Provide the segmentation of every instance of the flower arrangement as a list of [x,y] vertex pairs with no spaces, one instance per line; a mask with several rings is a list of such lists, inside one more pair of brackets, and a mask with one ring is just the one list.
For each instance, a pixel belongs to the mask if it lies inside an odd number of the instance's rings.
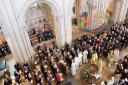
[[87,70],[83,71],[83,77],[82,75],[83,79],[84,80],[88,81],[92,79],[92,77],[91,73]]

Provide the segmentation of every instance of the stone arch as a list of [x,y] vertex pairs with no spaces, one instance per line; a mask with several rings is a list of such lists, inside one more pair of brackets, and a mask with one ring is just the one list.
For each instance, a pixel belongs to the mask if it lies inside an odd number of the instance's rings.
[[[60,30],[61,26],[61,23],[59,18],[57,17],[61,16],[61,12],[62,13],[60,9],[59,8],[59,7],[55,1],[51,0],[34,0],[36,1],[32,0],[27,0],[23,6],[23,8],[19,11],[18,15],[19,19],[22,24],[23,27],[24,25],[24,28],[26,28],[25,18],[25,14],[26,12],[32,4],[37,3],[44,3],[50,6],[52,11],[52,15],[54,16],[54,20],[53,18],[55,25],[55,32],[56,40],[58,43],[56,44],[61,45],[61,42],[58,41],[61,41],[61,37],[59,36],[57,35],[59,35],[61,31],[60,32],[61,28]],[[27,31],[27,29],[25,29],[23,30]]]

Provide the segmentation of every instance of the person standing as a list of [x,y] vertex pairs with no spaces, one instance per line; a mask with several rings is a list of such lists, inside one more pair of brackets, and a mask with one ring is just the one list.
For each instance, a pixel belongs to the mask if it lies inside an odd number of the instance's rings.
[[78,55],[79,61],[79,65],[82,65],[82,56],[83,56],[81,51],[79,51]]
[[85,63],[89,60],[87,58],[88,52],[89,51],[85,50],[83,52],[83,63]]
[[92,54],[91,63],[92,64],[97,64],[98,59],[98,55],[97,52],[95,52]]
[[111,50],[110,51],[108,54],[108,60],[109,62],[108,67],[112,67],[111,66],[114,60],[114,52],[115,51]]
[[77,69],[76,68],[76,64],[74,59],[72,62],[71,68],[71,72],[73,76],[75,76]]

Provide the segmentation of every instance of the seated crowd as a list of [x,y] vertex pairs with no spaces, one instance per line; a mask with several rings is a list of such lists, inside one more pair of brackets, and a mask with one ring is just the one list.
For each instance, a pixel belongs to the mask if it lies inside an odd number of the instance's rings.
[[128,83],[128,56],[125,56],[123,60],[121,59],[117,65],[116,71],[116,75],[119,75],[121,77],[117,80],[119,81],[119,85],[125,85],[126,84],[127,85]]
[[7,55],[11,53],[9,46],[8,46],[7,42],[4,42],[4,43],[0,45],[0,57],[6,56]]
[[[50,47],[49,47],[46,45],[42,46],[44,47],[38,46],[37,45],[36,51],[35,49],[36,53],[35,55],[32,59],[32,62],[34,74],[32,75],[30,74],[32,74],[30,70],[30,65],[26,64],[23,65],[23,67],[19,65],[17,71],[18,78],[16,82],[19,83],[19,82],[22,83],[20,79],[24,80],[21,78],[19,78],[19,74],[20,76],[23,72],[26,80],[32,82],[30,83],[34,83],[34,80],[38,85],[42,85],[46,84],[51,85],[57,84],[58,85],[64,81],[64,77],[65,75],[70,73],[70,70],[73,76],[75,76],[76,72],[82,64],[86,63],[89,59],[91,59],[93,54],[96,53],[97,53],[98,57],[104,56],[107,60],[109,57],[109,53],[113,52],[114,55],[114,52],[119,54],[119,52],[122,48],[126,48],[128,45],[128,32],[126,32],[126,27],[122,24],[116,24],[111,27],[111,28],[106,34],[105,36],[98,33],[95,35],[87,35],[86,33],[80,38],[75,40],[71,46],[70,45],[66,43],[61,49],[58,48],[55,42],[54,41]],[[115,55],[114,61],[118,63],[118,59],[119,55]],[[111,64],[110,62],[108,66],[111,67],[112,63]],[[124,70],[126,73],[127,74],[125,67],[124,66]],[[34,76],[34,78],[30,77],[33,76]],[[17,78],[16,74],[15,77]],[[120,71],[119,74],[121,73],[122,74]],[[22,68],[23,68],[25,69],[21,69]],[[22,72],[20,71],[22,70]],[[120,83],[119,81],[118,83]],[[122,83],[121,85],[123,85]]]
[[[29,34],[32,36],[32,35],[36,35],[36,36],[38,39],[39,44],[41,41],[46,41],[54,38],[53,30],[52,29],[48,24],[44,24],[44,25],[41,31],[36,31],[35,28],[33,28],[31,29]],[[32,41],[31,42],[32,44]]]

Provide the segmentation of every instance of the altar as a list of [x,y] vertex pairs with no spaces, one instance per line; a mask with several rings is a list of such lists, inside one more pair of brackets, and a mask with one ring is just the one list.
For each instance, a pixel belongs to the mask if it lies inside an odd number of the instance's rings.
[[82,82],[86,83],[86,82],[90,84],[96,84],[100,82],[101,82],[102,78],[102,75],[98,73],[97,74],[98,66],[94,64],[90,64],[90,65],[83,67],[83,69],[81,69],[81,73],[80,74]]
[[114,66],[110,68],[107,67],[107,64],[105,60],[103,60],[102,67],[102,69],[98,69],[99,65],[91,64],[90,60],[88,63],[82,65],[79,69],[78,71],[77,69],[77,72],[75,76],[76,79],[80,85],[90,85],[95,84],[96,85],[100,85],[102,81],[106,81],[110,79],[112,79],[110,78],[114,75],[115,69],[115,67]]

